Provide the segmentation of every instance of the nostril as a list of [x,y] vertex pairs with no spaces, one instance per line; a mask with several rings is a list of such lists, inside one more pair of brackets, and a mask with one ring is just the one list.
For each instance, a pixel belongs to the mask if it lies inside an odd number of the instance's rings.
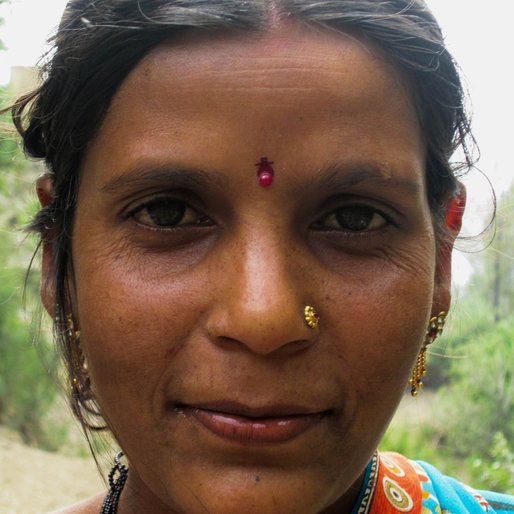
[[260,336],[250,335],[245,338],[237,339],[233,337],[221,336],[216,337],[215,344],[228,351],[239,351],[243,350],[252,353],[264,356],[274,354],[284,356],[288,356],[306,351],[313,345],[314,340],[305,338],[301,339],[288,340],[278,340],[271,335],[269,336],[262,334]]
[[292,341],[284,345],[281,349],[281,354],[288,355],[300,353],[306,351],[312,347],[315,340],[313,339],[303,339],[299,340]]

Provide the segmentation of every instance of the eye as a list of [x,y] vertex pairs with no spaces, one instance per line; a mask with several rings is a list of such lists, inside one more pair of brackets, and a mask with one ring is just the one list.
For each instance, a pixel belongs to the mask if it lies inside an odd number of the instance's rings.
[[206,216],[179,199],[163,197],[152,199],[152,200],[132,210],[128,216],[132,218],[137,222],[143,225],[158,229],[171,229],[184,226],[208,226],[212,225],[212,221]]
[[375,209],[371,207],[362,205],[346,205],[331,212],[315,224],[315,228],[323,230],[335,230],[351,232],[365,232],[379,229],[385,226],[389,223],[385,216],[380,213]]

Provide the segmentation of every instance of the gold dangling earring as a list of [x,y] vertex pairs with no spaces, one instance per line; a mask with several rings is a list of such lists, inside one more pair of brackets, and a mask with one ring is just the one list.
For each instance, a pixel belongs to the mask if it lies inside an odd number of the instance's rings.
[[421,389],[423,385],[422,379],[427,373],[426,363],[427,347],[431,344],[442,334],[447,317],[447,313],[443,311],[438,314],[440,315],[431,318],[426,333],[422,349],[421,349],[413,369],[409,383],[411,387],[411,396],[416,397],[418,394],[418,389]]
[[84,396],[84,392],[89,390],[90,385],[88,371],[87,363],[80,344],[80,338],[81,334],[79,330],[76,330],[72,316],[67,315],[66,329],[72,363],[72,391],[80,398]]

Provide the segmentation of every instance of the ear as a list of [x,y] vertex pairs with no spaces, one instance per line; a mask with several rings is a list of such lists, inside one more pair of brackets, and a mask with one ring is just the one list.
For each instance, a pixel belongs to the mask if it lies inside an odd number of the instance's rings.
[[444,232],[438,245],[435,279],[435,287],[432,311],[434,316],[443,311],[448,313],[451,302],[451,283],[452,255],[455,241],[462,227],[462,221],[466,204],[466,190],[463,184],[459,183],[457,191],[447,204],[444,220]]
[[[55,299],[54,284],[55,284],[53,267],[55,242],[52,233],[52,228],[42,232],[42,267],[40,287],[40,294],[44,307],[53,319],[55,316]],[[54,196],[53,180],[50,175],[46,174],[37,179],[36,184],[36,191],[40,204],[43,209],[49,207],[53,200]]]

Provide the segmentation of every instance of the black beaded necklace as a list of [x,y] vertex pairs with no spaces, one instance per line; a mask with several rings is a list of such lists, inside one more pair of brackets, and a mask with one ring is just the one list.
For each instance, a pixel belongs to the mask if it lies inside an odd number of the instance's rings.
[[119,451],[115,456],[114,461],[114,465],[110,472],[108,477],[109,485],[109,490],[105,498],[100,511],[100,514],[116,514],[117,512],[119,500],[128,476],[128,468],[120,462],[124,452]]

